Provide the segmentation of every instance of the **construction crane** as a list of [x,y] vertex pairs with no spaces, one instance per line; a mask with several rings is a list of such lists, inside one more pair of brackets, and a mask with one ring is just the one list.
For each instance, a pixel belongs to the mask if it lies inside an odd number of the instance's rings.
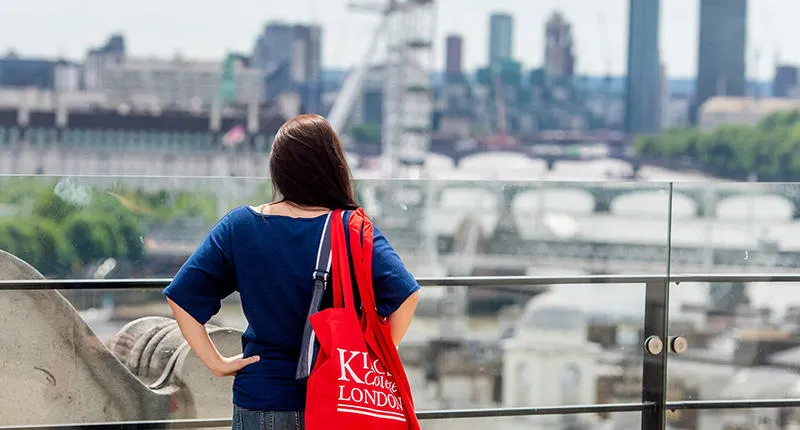
[[436,12],[433,0],[390,0],[382,3],[350,4],[351,9],[381,14],[381,20],[372,37],[371,43],[361,62],[353,72],[349,74],[332,108],[329,116],[332,124],[339,133],[346,131],[349,116],[355,103],[359,99],[366,72],[375,57],[380,42],[385,42],[386,49],[383,94],[382,155],[382,176],[394,178],[404,176],[402,168],[422,166],[430,146],[433,94],[430,83],[433,60],[433,39],[435,35]]

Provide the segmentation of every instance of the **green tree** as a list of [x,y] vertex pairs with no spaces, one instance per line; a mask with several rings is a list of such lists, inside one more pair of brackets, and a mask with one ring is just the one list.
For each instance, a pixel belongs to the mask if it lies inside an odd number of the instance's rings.
[[75,251],[66,239],[55,222],[44,218],[32,220],[33,237],[37,252],[31,261],[34,266],[46,276],[60,276],[67,275],[71,270],[72,266],[77,260]]
[[30,261],[35,254],[34,233],[32,226],[27,220],[20,220],[17,222],[6,221],[1,227],[4,234],[0,238],[2,241],[2,248],[8,252],[13,254],[33,265],[36,262]]
[[145,254],[144,239],[144,234],[140,222],[134,216],[128,215],[118,217],[118,223],[119,231],[126,250],[126,256],[129,261],[135,263],[141,261]]
[[95,215],[88,213],[78,213],[71,216],[64,221],[64,225],[65,235],[74,248],[81,263],[87,264],[101,258],[111,257],[116,255],[116,245],[114,240],[110,235],[109,231]]
[[710,173],[715,175],[739,180],[743,180],[755,173],[760,180],[775,181],[800,181],[800,111],[774,113],[766,117],[754,128],[740,125],[724,125],[710,133],[704,133],[696,129],[669,130],[659,135],[641,137],[634,142],[634,151],[641,156],[660,159],[668,165],[677,159],[689,159]]
[[663,152],[665,144],[660,136],[652,135],[647,135],[637,138],[634,142],[633,146],[634,150],[638,155],[650,158],[661,158],[663,155],[662,150]]
[[30,264],[46,276],[62,276],[68,274],[75,259],[74,252],[54,222],[44,218],[35,217],[27,219],[11,221],[7,220],[0,223],[0,248],[17,256]]
[[32,178],[18,178],[13,177],[9,178],[2,178],[0,184],[0,203],[14,205],[22,205],[44,192],[50,191],[51,193],[55,185],[53,180],[38,177]]
[[800,122],[800,111],[796,110],[795,111],[779,112],[770,115],[761,120],[757,126],[758,131],[769,132],[777,130],[787,130],[799,122]]
[[79,210],[79,207],[66,201],[54,193],[51,189],[40,191],[35,198],[33,206],[33,214],[46,219],[51,219],[59,222],[63,220],[74,213]]

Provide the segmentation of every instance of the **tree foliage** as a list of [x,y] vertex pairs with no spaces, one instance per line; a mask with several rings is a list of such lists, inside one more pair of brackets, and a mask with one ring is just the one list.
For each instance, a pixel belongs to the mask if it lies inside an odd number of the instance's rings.
[[705,133],[696,129],[679,129],[667,131],[659,135],[643,136],[635,141],[634,149],[640,156],[662,160],[667,164],[675,163],[686,160],[714,175],[737,180],[744,180],[754,174],[761,181],[800,181],[800,111],[778,112],[766,117],[755,127],[736,125],[724,125],[710,133]]
[[145,254],[145,239],[150,228],[170,223],[174,220],[201,219],[210,224],[217,220],[217,204],[213,194],[159,191],[153,192],[114,186],[110,189],[98,187],[83,187],[88,198],[75,200],[59,192],[59,183],[47,178],[5,178],[0,181],[0,248],[25,260],[47,276],[65,276],[86,265],[95,264],[104,259],[111,258],[134,264],[140,262]]

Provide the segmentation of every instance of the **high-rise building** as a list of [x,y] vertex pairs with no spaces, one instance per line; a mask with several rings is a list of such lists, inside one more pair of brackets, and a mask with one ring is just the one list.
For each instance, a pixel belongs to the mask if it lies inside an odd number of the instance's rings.
[[695,101],[695,107],[699,108],[705,101],[714,96],[745,96],[747,88],[745,58],[747,31],[747,0],[700,0],[700,27],[698,57],[698,68]]
[[783,65],[776,66],[772,89],[772,97],[786,98],[791,96],[792,91],[796,89],[798,85],[799,70],[797,66]]
[[635,133],[652,133],[660,130],[662,104],[661,83],[661,77],[662,73],[659,52],[659,42],[660,0],[630,0],[629,13],[628,56],[626,87],[626,114],[625,127],[628,132]]
[[666,65],[661,64],[660,68],[659,91],[659,125],[663,127],[670,122],[670,117],[669,102],[671,97]]
[[490,27],[489,31],[490,35],[489,58],[489,64],[492,65],[504,61],[511,60],[513,55],[513,16],[503,13],[495,13],[490,16]]
[[575,59],[573,49],[573,39],[571,29],[571,24],[567,22],[561,13],[555,12],[547,22],[545,32],[545,53],[544,66],[546,73],[549,78],[562,78],[574,76]]
[[56,62],[48,59],[43,59],[21,58],[13,54],[0,58],[0,86],[5,87],[15,87],[19,88],[30,87],[34,87],[39,89],[52,90],[55,86],[55,72]]
[[446,75],[451,76],[461,75],[462,71],[462,56],[463,40],[461,36],[457,35],[449,35],[446,39]]
[[105,86],[106,72],[110,67],[119,66],[125,58],[126,54],[126,45],[124,36],[119,34],[112,34],[107,42],[103,45],[89,50],[84,61],[84,85],[87,90],[102,90]]
[[318,26],[278,23],[268,23],[257,40],[252,57],[252,66],[262,71],[265,77],[264,100],[272,100],[285,92],[298,91],[306,112],[319,112],[323,109],[321,105],[322,83],[322,29]]
[[[115,105],[127,104],[136,107],[160,108],[177,107],[184,109],[198,109],[209,106],[220,99],[220,86],[223,79],[224,63],[221,61],[191,60],[178,57],[170,59],[136,58],[128,57],[121,64],[108,66],[104,71],[104,81],[101,89],[111,103]],[[230,102],[245,104],[254,102],[261,90],[262,84],[260,71],[249,67],[240,59],[234,58],[232,62],[233,93]]]
[[354,124],[368,124],[381,125],[383,122],[383,92],[384,82],[386,78],[386,64],[369,67],[365,75],[361,90],[361,95],[358,101],[353,107],[352,118]]

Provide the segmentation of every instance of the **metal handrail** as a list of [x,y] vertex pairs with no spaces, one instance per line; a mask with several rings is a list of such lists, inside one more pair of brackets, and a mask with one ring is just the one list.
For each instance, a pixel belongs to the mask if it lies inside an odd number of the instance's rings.
[[[555,415],[598,413],[639,412],[655,407],[654,403],[619,403],[612,404],[577,405],[546,407],[470,409],[460,410],[434,410],[417,412],[418,419],[423,420],[456,419],[461,418],[476,418]],[[105,430],[153,430],[185,428],[231,427],[231,419],[184,419],[180,420],[165,420],[109,422],[70,424],[16,426],[0,426],[0,430],[64,430],[68,429]]]
[[[501,408],[449,410],[419,411],[417,415],[420,420],[457,419],[470,418],[489,418],[523,416],[562,415],[596,413],[640,412],[653,408],[656,404],[643,402],[641,403],[627,403],[518,408]],[[190,419],[106,422],[71,424],[6,426],[0,426],[0,430],[64,430],[68,429],[103,430],[154,430],[200,428],[230,427],[232,419],[226,418],[217,419]],[[755,409],[789,407],[800,407],[800,399],[762,399],[757,400],[693,401],[674,401],[666,403],[666,408],[673,411],[680,410]]]
[[795,408],[800,407],[800,398],[795,398],[791,399],[765,399],[743,400],[690,400],[666,402],[666,410],[708,410],[731,409],[748,409],[787,408]]
[[[558,415],[597,413],[639,412],[654,408],[655,403],[628,403],[560,406],[550,407],[473,409],[459,410],[423,411],[417,413],[419,420],[425,420],[527,416]],[[40,425],[0,426],[0,430],[74,430],[78,429],[93,430],[154,430],[226,427],[231,427],[231,419],[226,418],[218,419],[190,419],[139,421],[101,422],[95,423]],[[666,403],[666,409],[673,410],[761,409],[766,408],[800,407],[800,399],[764,399],[760,400],[690,401],[674,401]]]
[[[795,274],[691,274],[661,275],[598,275],[576,276],[481,276],[459,277],[423,277],[416,279],[421,286],[463,286],[476,288],[498,286],[538,286],[572,284],[578,285],[595,284],[644,284],[656,282],[670,282],[674,283],[691,282],[800,282],[800,273]],[[155,289],[164,288],[171,282],[171,278],[151,278],[147,279],[84,279],[0,280],[0,290],[77,290],[120,289]]]

